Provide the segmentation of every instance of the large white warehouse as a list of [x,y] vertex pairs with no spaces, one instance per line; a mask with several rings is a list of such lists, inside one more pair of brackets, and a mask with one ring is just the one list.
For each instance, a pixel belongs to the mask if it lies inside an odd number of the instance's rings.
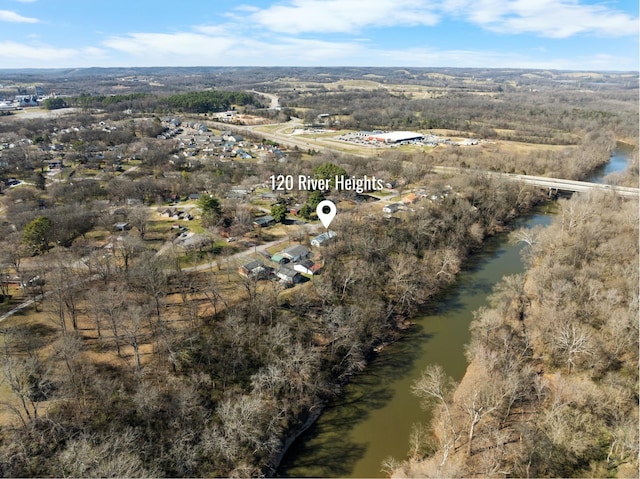
[[378,141],[388,143],[397,143],[405,141],[419,140],[424,138],[424,135],[415,132],[405,131],[397,131],[393,132],[376,134],[374,138]]

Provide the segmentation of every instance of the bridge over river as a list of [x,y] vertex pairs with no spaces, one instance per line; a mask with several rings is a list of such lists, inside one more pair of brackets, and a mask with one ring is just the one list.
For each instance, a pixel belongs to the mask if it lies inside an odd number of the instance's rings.
[[440,166],[433,166],[434,171],[443,172],[451,172],[474,171],[478,173],[505,178],[536,186],[564,191],[576,192],[599,191],[605,191],[615,193],[621,196],[631,198],[640,198],[640,189],[635,188],[588,182],[555,178],[525,175],[483,171],[481,170],[466,170],[461,168]]

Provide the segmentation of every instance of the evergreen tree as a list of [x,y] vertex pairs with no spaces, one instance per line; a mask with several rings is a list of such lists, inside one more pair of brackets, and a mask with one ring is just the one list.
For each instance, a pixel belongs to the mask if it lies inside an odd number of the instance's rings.
[[40,254],[45,252],[48,250],[50,235],[52,230],[53,224],[49,218],[42,216],[40,216],[26,225],[23,232],[23,242],[29,247],[30,247],[34,255]]

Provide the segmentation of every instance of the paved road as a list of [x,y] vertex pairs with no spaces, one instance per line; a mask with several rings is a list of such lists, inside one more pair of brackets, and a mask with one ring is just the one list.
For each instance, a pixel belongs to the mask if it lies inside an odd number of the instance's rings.
[[[286,145],[291,148],[296,147],[304,151],[308,150],[323,151],[333,151],[344,154],[349,154],[362,157],[370,157],[360,153],[362,147],[358,145],[352,145],[346,142],[340,143],[340,149],[321,138],[317,139],[304,138],[294,135],[281,133],[287,129],[294,129],[302,127],[302,121],[298,118],[292,118],[289,122],[265,125],[238,126],[225,123],[210,122],[215,129],[235,131],[241,134],[250,135],[254,135]],[[278,126],[278,129],[274,131],[266,131],[259,129],[266,126]],[[354,150],[353,153],[348,150]]]
[[278,108],[279,108],[279,98],[277,95],[258,91],[254,90],[247,90],[250,92],[259,95],[264,96],[270,99],[270,104],[269,108],[274,110]]
[[[43,294],[40,294],[28,300],[23,301],[23,302],[4,314],[0,315],[0,323],[16,313],[34,304],[34,301],[40,301],[46,297],[50,296],[54,291],[48,291]],[[90,277],[72,284],[74,286],[94,281],[101,277],[96,274]],[[73,267],[77,267],[81,264],[82,260],[79,260],[73,264]]]
[[[4,314],[0,315],[0,323],[16,313],[30,306],[34,303],[33,297],[32,299],[25,301]],[[46,295],[50,294],[50,291],[44,295],[40,295],[36,296],[35,300],[40,301]]]
[[132,167],[128,169],[123,172],[122,172],[121,176],[123,176],[133,172],[139,169],[139,166],[132,166]]

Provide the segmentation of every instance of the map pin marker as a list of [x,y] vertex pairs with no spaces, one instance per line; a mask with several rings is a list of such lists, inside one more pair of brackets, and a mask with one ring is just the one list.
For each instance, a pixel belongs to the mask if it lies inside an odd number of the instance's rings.
[[316,209],[316,213],[324,227],[327,229],[331,223],[335,216],[337,211],[336,205],[332,201],[326,200],[322,200],[318,205]]

